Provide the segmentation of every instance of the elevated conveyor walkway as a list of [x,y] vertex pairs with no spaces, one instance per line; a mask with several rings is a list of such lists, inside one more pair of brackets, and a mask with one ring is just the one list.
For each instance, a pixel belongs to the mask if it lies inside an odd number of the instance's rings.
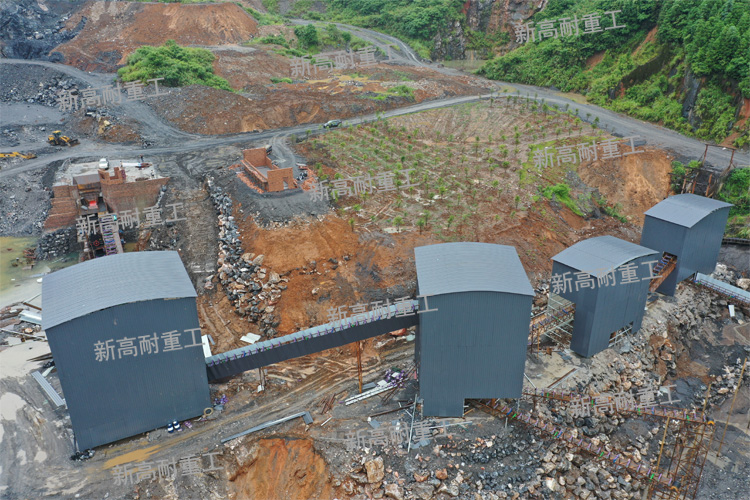
[[677,256],[664,252],[658,263],[654,266],[653,271],[656,277],[652,278],[649,288],[649,292],[655,292],[658,288],[676,268],[677,260]]
[[701,273],[697,273],[692,281],[696,284],[709,289],[725,298],[728,302],[732,302],[741,306],[750,307],[750,292],[715,279]]
[[380,309],[269,340],[258,342],[249,346],[233,350],[206,358],[208,380],[212,381],[231,376],[253,369],[337,347],[401,329],[418,325],[418,316],[419,300],[414,300]]

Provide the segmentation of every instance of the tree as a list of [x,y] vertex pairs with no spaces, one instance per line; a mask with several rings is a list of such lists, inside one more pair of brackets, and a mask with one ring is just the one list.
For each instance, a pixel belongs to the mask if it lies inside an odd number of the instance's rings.
[[400,233],[400,226],[402,226],[404,222],[403,218],[400,216],[396,216],[393,220],[393,222],[396,227],[398,232]]
[[296,26],[294,29],[294,33],[298,40],[300,47],[304,49],[315,49],[319,43],[318,34],[317,30],[313,24],[309,24],[304,26]]

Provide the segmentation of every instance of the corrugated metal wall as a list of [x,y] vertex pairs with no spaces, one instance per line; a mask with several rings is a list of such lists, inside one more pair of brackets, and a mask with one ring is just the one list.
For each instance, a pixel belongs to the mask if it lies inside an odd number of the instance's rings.
[[[87,449],[155,429],[173,420],[184,420],[201,414],[211,404],[203,352],[200,346],[162,353],[163,341],[159,341],[159,353],[127,356],[117,360],[117,339],[136,337],[134,344],[138,345],[138,336],[197,328],[199,324],[194,297],[179,299],[155,300],[121,305],[96,312],[49,329],[47,334],[59,375],[79,449]],[[114,339],[116,359],[98,362],[95,357],[94,343]],[[183,332],[181,339],[182,346],[192,343],[190,335]]]
[[673,297],[678,283],[687,278],[696,272],[712,273],[716,265],[723,235],[725,229],[730,207],[724,207],[713,212],[690,228],[685,227],[648,216],[646,215],[640,245],[654,249],[660,253],[667,252],[673,254],[678,257],[676,270],[661,284],[657,292]]
[[[641,257],[629,261],[637,266],[637,274],[639,281],[632,283],[623,283],[622,272],[615,270],[616,286],[599,286],[595,279],[595,288],[583,288],[575,290],[575,274],[571,274],[573,291],[567,289],[560,295],[576,304],[571,350],[583,356],[590,357],[607,348],[611,334],[633,322],[632,332],[638,331],[641,325],[650,282],[649,277],[649,266],[643,263],[658,259],[658,253],[653,254]],[[553,260],[553,275],[568,272],[579,272]]]
[[463,415],[464,398],[517,398],[521,396],[532,301],[532,296],[494,292],[462,292],[429,297],[429,306],[439,310],[422,315],[418,335],[418,352],[420,395],[424,400],[422,413],[429,416],[458,417]]
[[678,260],[679,281],[685,279],[697,272],[708,274],[714,273],[729,213],[730,207],[725,207],[711,213],[688,231],[683,248],[684,258]]

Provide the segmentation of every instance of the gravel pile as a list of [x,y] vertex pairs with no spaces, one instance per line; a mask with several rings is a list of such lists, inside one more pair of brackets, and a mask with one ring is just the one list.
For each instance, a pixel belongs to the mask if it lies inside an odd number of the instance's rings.
[[77,250],[78,246],[75,226],[62,228],[50,233],[42,235],[37,244],[36,255],[37,260],[49,260],[56,257],[62,256]]

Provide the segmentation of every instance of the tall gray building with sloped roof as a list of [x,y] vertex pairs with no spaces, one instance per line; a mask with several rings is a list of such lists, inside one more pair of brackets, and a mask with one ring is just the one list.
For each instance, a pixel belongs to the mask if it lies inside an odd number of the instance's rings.
[[681,194],[667,198],[645,212],[645,218],[640,244],[663,253],[670,254],[677,257],[675,269],[655,291],[668,295],[674,295],[678,283],[697,272],[711,274],[715,269],[731,204],[692,194]]
[[491,398],[517,398],[521,396],[531,308],[534,292],[514,247],[483,243],[460,242],[431,245],[415,248],[415,255],[419,295],[427,296],[427,303],[420,307],[420,318],[415,355],[419,367],[420,395],[423,399],[423,413],[430,416],[457,417],[463,415],[464,399]]
[[631,332],[639,331],[641,325],[650,282],[651,270],[657,261],[657,251],[611,236],[602,236],[581,241],[554,256],[550,293],[565,298],[575,304],[575,313],[571,349],[582,356],[590,357],[607,348],[611,334],[632,324]]
[[184,420],[200,414],[211,405],[195,299],[197,295],[177,252],[137,252],[113,255],[84,262],[51,274],[44,278],[42,289],[43,321],[70,415],[78,449],[87,449],[161,427],[174,420]]

